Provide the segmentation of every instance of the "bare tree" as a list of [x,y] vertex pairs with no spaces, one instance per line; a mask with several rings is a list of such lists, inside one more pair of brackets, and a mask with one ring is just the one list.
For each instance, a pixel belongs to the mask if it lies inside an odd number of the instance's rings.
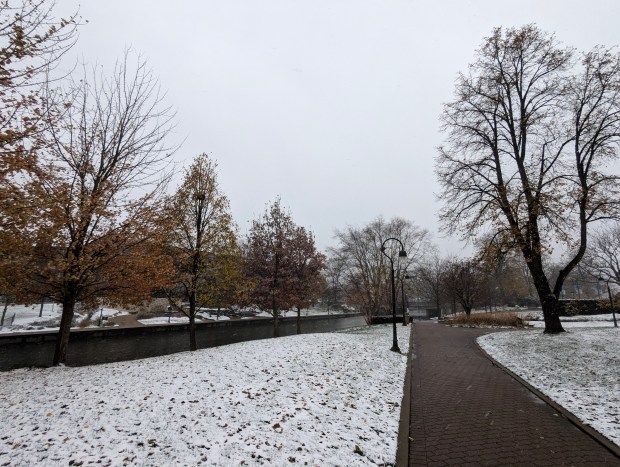
[[584,260],[584,266],[594,280],[601,279],[609,282],[613,284],[620,285],[620,226],[617,224],[600,230],[594,234],[592,241],[589,246],[588,251]]
[[158,216],[156,207],[162,188],[161,172],[171,152],[164,142],[170,128],[172,113],[163,107],[157,83],[143,61],[132,72],[127,54],[110,79],[102,79],[97,75],[73,83],[70,92],[62,94],[63,101],[67,94],[71,96],[59,118],[48,122],[48,145],[38,153],[45,171],[23,180],[30,207],[25,223],[26,229],[12,229],[13,253],[20,256],[21,266],[29,272],[30,280],[22,285],[40,296],[47,296],[61,303],[63,310],[53,364],[63,363],[66,359],[71,325],[77,303],[93,303],[103,297],[129,298],[147,295],[158,282],[156,278],[161,266],[154,263]]
[[443,287],[461,306],[467,315],[470,315],[473,308],[481,304],[486,290],[486,276],[477,261],[469,259],[465,260],[453,260],[448,263],[446,270],[442,276]]
[[425,261],[416,268],[413,274],[416,289],[421,298],[433,303],[439,314],[440,319],[442,316],[442,305],[446,296],[443,279],[448,267],[448,261],[434,252],[433,256],[428,257]]
[[327,285],[324,294],[324,301],[327,305],[329,311],[332,307],[336,308],[340,306],[344,303],[343,298],[343,289],[342,278],[344,265],[341,260],[335,257],[331,257],[327,259],[325,272],[324,273]]
[[[468,73],[459,75],[453,101],[445,105],[442,120],[447,139],[437,158],[437,173],[442,187],[441,198],[444,204],[441,216],[445,229],[471,239],[485,229],[508,237],[523,254],[542,305],[547,333],[563,332],[559,316],[558,298],[565,280],[586,252],[588,224],[598,220],[617,216],[619,187],[617,177],[605,168],[608,162],[616,158],[620,134],[620,56],[600,47],[582,55],[577,69],[573,50],[559,45],[554,36],[545,33],[533,25],[512,29],[495,29],[492,35],[484,40]],[[555,242],[565,245],[570,253],[555,282],[551,282],[544,268],[544,257],[551,252]]]
[[387,223],[381,216],[361,228],[349,226],[343,230],[335,232],[339,245],[330,250],[330,256],[341,263],[343,267],[343,277],[347,298],[347,303],[357,306],[364,315],[367,322],[371,323],[375,315],[391,310],[389,289],[390,283],[389,269],[385,257],[381,252],[381,247],[384,240],[391,237],[401,240],[407,253],[407,258],[398,258],[398,250],[394,249],[400,246],[389,242],[387,254],[401,260],[396,267],[400,271],[411,269],[414,264],[419,261],[429,248],[428,237],[428,231],[417,226],[411,222],[401,218],[394,218]]

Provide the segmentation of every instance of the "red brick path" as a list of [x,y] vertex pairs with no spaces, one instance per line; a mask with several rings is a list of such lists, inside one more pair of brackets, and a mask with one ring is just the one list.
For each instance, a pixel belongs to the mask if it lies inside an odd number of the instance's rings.
[[518,382],[492,363],[476,346],[475,338],[490,331],[477,329],[453,328],[430,322],[415,322],[413,332],[413,344],[409,462],[411,466],[620,466],[620,459],[567,420]]

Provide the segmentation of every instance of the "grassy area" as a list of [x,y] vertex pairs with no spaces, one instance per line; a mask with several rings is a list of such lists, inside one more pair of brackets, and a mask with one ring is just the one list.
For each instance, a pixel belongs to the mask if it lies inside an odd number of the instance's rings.
[[445,320],[446,324],[461,326],[470,326],[474,327],[481,326],[514,327],[521,328],[525,327],[525,321],[513,312],[499,312],[495,313],[478,313],[467,315],[464,312],[450,317]]

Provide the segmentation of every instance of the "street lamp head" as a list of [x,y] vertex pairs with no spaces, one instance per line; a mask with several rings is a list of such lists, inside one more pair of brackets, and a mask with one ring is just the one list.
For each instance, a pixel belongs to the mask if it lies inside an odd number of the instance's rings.
[[398,256],[401,258],[405,258],[407,257],[407,253],[403,250],[405,249],[401,249],[399,252]]

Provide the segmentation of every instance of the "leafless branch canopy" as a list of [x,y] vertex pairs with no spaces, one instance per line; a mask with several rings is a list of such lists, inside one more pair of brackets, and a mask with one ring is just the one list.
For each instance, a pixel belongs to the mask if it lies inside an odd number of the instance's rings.
[[576,58],[575,51],[558,43],[554,36],[545,33],[532,24],[518,29],[497,29],[484,41],[467,73],[458,76],[454,101],[446,103],[442,117],[443,129],[447,136],[445,145],[439,148],[436,169],[442,188],[439,198],[444,202],[441,217],[445,230],[452,233],[458,232],[467,238],[489,231],[512,238],[530,265],[539,271],[531,273],[535,276],[543,274],[541,256],[550,252],[555,242],[563,243],[573,252],[552,292],[557,296],[562,282],[583,256],[587,243],[587,225],[597,220],[618,217],[620,197],[617,174],[613,172],[611,164],[617,160],[620,138],[620,55],[609,49],[599,47]]

